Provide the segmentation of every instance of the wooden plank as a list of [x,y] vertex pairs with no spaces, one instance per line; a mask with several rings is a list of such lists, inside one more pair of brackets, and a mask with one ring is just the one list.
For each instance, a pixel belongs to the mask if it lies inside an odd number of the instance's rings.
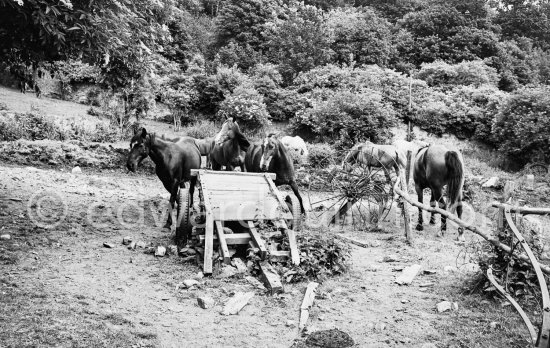
[[299,265],[300,263],[300,253],[298,248],[297,245],[295,233],[294,231],[290,229],[286,229],[285,231],[287,236],[289,240],[290,252],[292,263],[294,265]]
[[252,239],[256,244],[258,247],[261,260],[265,260],[265,259],[267,255],[267,249],[264,242],[261,237],[254,224],[252,221],[248,221],[248,225],[250,230],[250,234]]
[[227,301],[221,313],[223,315],[234,315],[238,313],[248,302],[248,301],[254,297],[254,292],[238,292]]
[[274,294],[283,292],[283,288],[281,280],[279,276],[273,269],[271,265],[267,261],[263,261],[259,263],[262,277],[264,284],[269,291],[273,295]]
[[[251,240],[250,234],[248,233],[235,233],[233,234],[224,234],[225,240],[227,245],[239,245],[248,244]],[[203,244],[205,240],[205,236],[200,234],[199,239],[200,243]],[[217,244],[218,239],[217,235],[214,235],[214,240]]]
[[[402,206],[402,211],[404,223],[404,228],[406,240],[409,245],[413,245],[414,241],[414,237],[411,228],[411,221],[408,203],[404,199],[400,199]],[[400,179],[400,183],[403,191],[408,193],[408,186],[406,182],[405,183],[405,178],[401,175]],[[399,186],[399,182],[395,184]]]
[[309,310],[313,304],[314,299],[316,290],[319,284],[314,282],[308,284],[301,307],[300,319],[299,324],[299,330],[301,331],[305,328],[307,321],[309,317]]
[[504,207],[502,208],[509,207],[510,212],[519,213],[523,215],[529,215],[531,214],[536,215],[550,215],[550,208],[546,208],[526,207],[517,207],[509,206],[509,205],[497,202],[492,202],[492,206],[497,208]]
[[221,221],[216,220],[215,223],[216,228],[217,232],[218,242],[220,247],[223,260],[224,264],[230,264],[231,262],[230,255],[223,230],[223,226],[221,222]]
[[214,221],[212,209],[210,202],[208,198],[208,189],[203,174],[205,171],[200,169],[199,173],[199,177],[201,184],[203,194],[204,198],[203,202],[205,207],[206,214],[205,237],[205,248],[203,268],[203,273],[206,275],[212,275],[213,251],[214,225]]
[[291,218],[291,213],[285,213],[278,208],[280,205],[269,202],[264,202],[265,204],[263,207],[249,203],[251,202],[237,203],[233,202],[233,205],[228,204],[222,204],[219,206],[215,206],[212,211],[215,220],[228,221],[237,221],[260,220],[271,220]]
[[336,237],[350,243],[360,247],[367,248],[371,246],[367,243],[359,241],[343,235],[339,234],[335,234],[335,238]]
[[272,262],[285,262],[290,256],[290,252],[288,251],[270,251],[269,256],[269,260]]
[[271,190],[276,196],[284,212],[290,212],[286,203],[282,196],[281,192],[279,191],[274,183],[271,178],[267,174],[269,173],[264,173],[266,181],[267,181]]
[[225,171],[219,171],[200,169],[191,169],[191,175],[196,176],[197,174],[201,174],[201,172],[209,176],[221,176],[225,175],[232,176],[248,176],[253,177],[258,176],[262,177],[266,175],[266,174],[272,178],[273,179],[277,178],[275,173],[259,173],[247,172]]

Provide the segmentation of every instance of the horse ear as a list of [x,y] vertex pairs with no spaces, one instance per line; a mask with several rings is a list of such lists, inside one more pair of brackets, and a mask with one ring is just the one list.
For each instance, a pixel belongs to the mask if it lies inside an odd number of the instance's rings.
[[144,138],[146,138],[147,134],[147,132],[145,128],[143,128],[141,133],[141,137]]

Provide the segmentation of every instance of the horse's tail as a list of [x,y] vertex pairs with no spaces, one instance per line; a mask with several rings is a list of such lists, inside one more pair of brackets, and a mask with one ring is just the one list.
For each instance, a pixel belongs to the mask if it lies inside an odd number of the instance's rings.
[[445,155],[445,164],[447,168],[449,175],[448,191],[449,201],[450,210],[454,212],[458,203],[459,203],[462,198],[462,192],[464,181],[464,176],[463,165],[458,153],[454,151],[447,151]]

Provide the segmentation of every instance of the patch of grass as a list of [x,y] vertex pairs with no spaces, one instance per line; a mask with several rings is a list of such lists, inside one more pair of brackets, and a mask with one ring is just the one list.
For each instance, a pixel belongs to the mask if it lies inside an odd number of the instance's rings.
[[205,120],[200,120],[192,125],[182,128],[182,132],[186,135],[197,139],[201,139],[214,137],[220,130],[221,126],[211,121]]

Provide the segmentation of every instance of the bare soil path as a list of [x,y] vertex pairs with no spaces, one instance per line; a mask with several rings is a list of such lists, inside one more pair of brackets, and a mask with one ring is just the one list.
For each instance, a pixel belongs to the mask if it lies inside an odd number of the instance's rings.
[[[156,258],[140,249],[131,251],[121,244],[123,237],[130,236],[151,245],[170,245],[170,233],[161,229],[167,196],[156,177],[99,172],[78,174],[28,167],[0,166],[0,234],[10,234],[11,240],[0,240],[0,347],[35,346],[130,347],[290,347],[298,334],[296,324],[306,283],[286,285],[284,294],[272,298],[243,279],[206,278],[193,290],[182,289],[181,282],[202,270],[193,262],[184,264],[178,256]],[[385,233],[351,232],[346,235],[371,243],[371,248],[353,248],[354,269],[344,276],[327,280],[321,286],[311,313],[309,331],[336,327],[351,334],[358,347],[527,347],[526,332],[512,310],[481,298],[464,294],[464,283],[469,267],[457,267],[457,257],[462,247],[453,243],[454,229],[443,239],[435,239],[435,227],[427,227],[427,231],[418,236],[416,247],[406,246],[401,232],[388,225]],[[237,316],[226,317],[219,314],[224,302],[236,291],[256,291],[256,295]],[[424,270],[434,270],[436,274],[420,274],[409,287],[395,284],[396,270],[415,263],[421,264]],[[51,228],[39,228],[30,218],[58,216],[65,210],[67,215],[60,224]],[[459,310],[436,314],[435,305],[442,300],[458,302]],[[195,298],[206,294],[218,301],[213,309],[200,309]],[[388,255],[396,256],[394,262],[381,262]],[[113,248],[105,248],[103,243],[112,243]]]

